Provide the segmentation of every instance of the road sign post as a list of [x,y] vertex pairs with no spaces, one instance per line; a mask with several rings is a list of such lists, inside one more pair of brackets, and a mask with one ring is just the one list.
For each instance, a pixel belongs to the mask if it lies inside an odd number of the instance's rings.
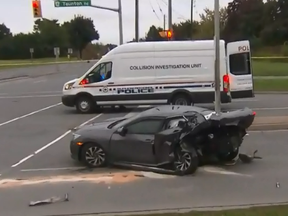
[[54,6],[57,7],[90,7],[91,5],[91,0],[74,0],[76,1],[70,0],[55,0],[54,2]]
[[30,48],[29,50],[31,58],[31,61],[33,61],[33,58],[34,48]]
[[56,61],[55,67],[56,65],[56,71],[59,72],[58,62],[60,54],[60,48],[58,47],[54,47],[55,63]]

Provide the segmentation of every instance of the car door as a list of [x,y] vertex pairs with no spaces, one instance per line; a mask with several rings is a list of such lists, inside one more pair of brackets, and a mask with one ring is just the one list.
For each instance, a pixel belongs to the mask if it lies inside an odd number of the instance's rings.
[[251,61],[251,57],[250,46],[249,41],[238,41],[236,42],[232,42],[227,44],[227,63],[230,87],[232,99],[241,98],[247,98],[254,97],[253,84],[253,77]]
[[110,151],[112,156],[115,161],[129,162],[143,164],[155,164],[154,145],[154,135],[160,131],[163,127],[164,119],[158,118],[152,118],[148,119],[138,120],[123,127],[127,129],[127,133],[123,136],[117,133],[117,132],[112,135],[110,143]]

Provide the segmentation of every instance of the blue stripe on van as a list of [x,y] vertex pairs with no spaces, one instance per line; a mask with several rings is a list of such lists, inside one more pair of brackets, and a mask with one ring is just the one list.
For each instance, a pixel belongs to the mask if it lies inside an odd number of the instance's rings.
[[208,84],[204,85],[199,84],[197,85],[188,85],[174,86],[165,86],[162,88],[167,89],[171,89],[186,88],[203,88],[212,87],[212,84]]

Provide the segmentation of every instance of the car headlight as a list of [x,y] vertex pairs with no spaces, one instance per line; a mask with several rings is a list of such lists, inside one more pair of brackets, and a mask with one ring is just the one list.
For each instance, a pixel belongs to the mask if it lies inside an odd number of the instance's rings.
[[74,83],[73,81],[73,83],[69,83],[65,85],[64,89],[66,90],[70,90],[72,87]]
[[81,135],[75,133],[71,134],[73,135],[73,140],[74,140],[80,137]]

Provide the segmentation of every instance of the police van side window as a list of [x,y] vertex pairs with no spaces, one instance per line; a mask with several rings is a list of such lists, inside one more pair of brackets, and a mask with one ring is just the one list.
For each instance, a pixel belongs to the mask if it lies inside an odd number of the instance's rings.
[[232,74],[237,76],[238,75],[247,75],[251,74],[251,70],[250,55],[249,53],[240,53],[236,54],[232,54],[229,56],[230,72]]
[[105,62],[107,63],[102,63],[98,65],[88,74],[86,78],[89,83],[95,83],[107,80],[111,78],[112,74],[112,62]]

